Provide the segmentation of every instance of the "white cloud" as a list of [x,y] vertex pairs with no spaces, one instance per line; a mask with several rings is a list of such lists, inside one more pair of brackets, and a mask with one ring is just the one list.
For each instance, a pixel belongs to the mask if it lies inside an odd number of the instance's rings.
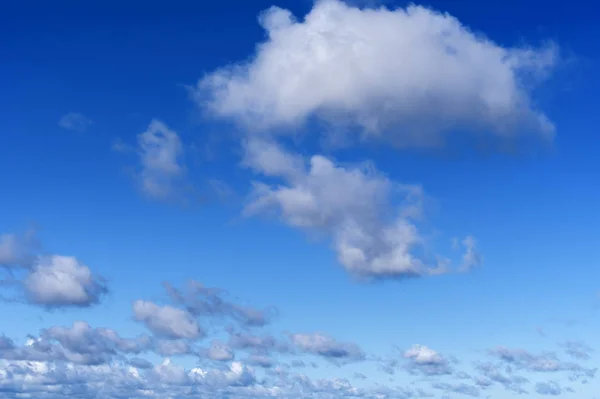
[[173,307],[168,305],[160,306],[148,301],[138,300],[133,303],[134,318],[138,321],[143,322],[150,331],[157,335],[172,339],[192,339],[197,338],[203,334],[198,324],[191,314],[184,310]]
[[23,234],[10,233],[0,234],[0,266],[6,267],[23,266],[27,266],[32,259],[33,254],[38,244],[35,235],[35,231],[31,230]]
[[427,375],[442,375],[451,373],[451,369],[448,360],[438,352],[423,345],[414,345],[403,353],[404,358],[409,359],[410,363],[407,365],[407,369],[411,372],[418,372]]
[[78,132],[85,132],[93,123],[92,121],[82,114],[74,112],[70,112],[60,118],[59,122],[59,126],[62,128]]
[[139,175],[142,191],[151,197],[161,199],[165,199],[173,196],[178,188],[176,184],[181,183],[185,170],[183,162],[183,145],[177,133],[171,130],[163,122],[156,120],[152,120],[146,131],[138,135],[138,152],[140,159],[141,167],[141,171]]
[[211,342],[211,347],[207,350],[206,354],[209,359],[219,361],[229,361],[234,359],[234,354],[230,347],[226,344],[216,340]]
[[28,302],[48,307],[81,306],[85,307],[99,302],[101,296],[107,292],[107,287],[99,278],[92,273],[88,266],[81,263],[74,257],[54,255],[39,257],[31,272],[25,277],[23,284]]
[[461,242],[465,250],[463,256],[461,270],[464,271],[468,271],[482,264],[482,257],[477,250],[477,244],[475,238],[471,236],[467,236]]
[[197,101],[215,115],[240,121],[251,131],[288,127],[291,132],[315,116],[339,128],[355,127],[366,137],[382,138],[399,147],[441,145],[448,135],[457,131],[469,131],[484,136],[506,138],[528,132],[548,139],[554,135],[554,126],[543,113],[535,109],[529,90],[557,63],[557,48],[551,45],[541,48],[506,48],[472,32],[452,16],[414,5],[403,9],[360,9],[336,0],[319,0],[301,22],[288,11],[274,6],[260,15],[260,22],[268,34],[268,39],[257,47],[257,52],[249,62],[226,66],[201,79],[195,92]]
[[291,334],[290,338],[293,344],[302,351],[318,355],[333,361],[340,360],[363,360],[366,354],[361,350],[359,346],[353,343],[341,342],[327,335],[319,333],[311,333],[309,334]]
[[428,262],[421,256],[423,249],[423,240],[415,223],[421,211],[422,191],[419,186],[404,185],[390,180],[378,172],[369,164],[345,167],[337,165],[331,160],[319,155],[311,157],[307,165],[301,157],[288,153],[274,143],[250,141],[246,148],[245,164],[264,174],[281,178],[284,184],[273,184],[255,183],[251,201],[245,207],[245,215],[266,213],[276,215],[286,224],[312,233],[325,234],[331,237],[339,262],[351,273],[359,277],[374,278],[399,278],[441,273],[438,261]]

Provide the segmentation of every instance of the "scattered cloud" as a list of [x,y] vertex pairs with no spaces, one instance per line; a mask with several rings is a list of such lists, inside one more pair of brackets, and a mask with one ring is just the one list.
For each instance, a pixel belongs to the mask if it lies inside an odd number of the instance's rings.
[[571,357],[578,360],[590,360],[593,349],[588,345],[582,342],[574,341],[567,341],[562,344],[565,350],[565,353]]
[[93,121],[92,121],[81,113],[69,112],[60,118],[58,123],[61,128],[81,133],[88,131],[89,127],[93,125]]
[[465,272],[470,270],[481,265],[483,261],[481,256],[477,250],[477,244],[475,238],[471,236],[466,236],[461,242],[462,245],[465,251],[462,258],[462,264],[460,268],[461,271]]
[[217,340],[211,342],[210,348],[206,351],[206,355],[209,359],[219,361],[229,361],[234,360],[235,356],[231,348],[226,344]]
[[185,170],[183,162],[183,145],[179,136],[164,123],[157,120],[152,120],[146,131],[138,135],[138,145],[137,149],[140,160],[141,168],[139,176],[142,191],[150,197],[163,200],[171,198],[176,195],[184,178]]
[[176,356],[193,354],[194,352],[192,348],[189,343],[185,340],[181,339],[168,339],[164,340],[160,339],[155,344],[155,352],[164,357],[171,357]]
[[229,345],[233,348],[250,351],[257,354],[267,354],[273,352],[280,352],[285,353],[290,351],[290,348],[288,344],[270,335],[257,335],[241,332],[230,331]]
[[559,384],[555,382],[551,381],[552,382],[540,382],[536,384],[535,391],[539,394],[544,395],[548,395],[557,396],[561,394],[562,390]]
[[142,322],[149,330],[158,336],[170,339],[195,339],[202,336],[203,332],[194,317],[188,312],[168,305],[160,306],[152,302],[142,300],[138,300],[133,303],[133,310],[135,320]]
[[365,359],[365,354],[359,346],[353,343],[340,342],[327,335],[319,333],[312,333],[310,334],[291,334],[290,339],[293,345],[300,350],[304,352],[320,356],[328,360],[335,362],[360,361]]
[[35,257],[35,253],[39,247],[39,243],[37,239],[35,230],[28,230],[22,234],[10,233],[0,234],[0,267],[10,268],[13,267],[25,267],[29,266]]
[[276,313],[275,308],[259,309],[240,305],[232,302],[226,298],[227,293],[222,289],[206,287],[198,281],[191,280],[187,284],[184,290],[180,290],[167,283],[164,284],[166,290],[172,301],[176,304],[185,307],[187,311],[196,316],[213,316],[228,317],[246,326],[253,327],[259,327],[268,324]]
[[452,370],[450,366],[450,362],[443,356],[439,353],[423,345],[414,345],[405,351],[403,356],[410,361],[406,366],[407,370],[412,373],[419,373],[427,376],[451,374]]
[[100,278],[94,275],[89,268],[74,257],[53,255],[40,257],[30,273],[25,277],[23,284],[26,298],[30,303],[50,308],[75,306],[76,307],[87,307],[98,303],[103,295],[109,292],[106,283]]
[[[307,162],[298,155],[288,152],[273,142],[251,140],[246,143],[244,164],[267,177],[280,177],[284,184],[254,183],[254,190],[244,212],[248,216],[258,214],[274,215],[291,227],[298,228],[312,234],[323,235],[331,238],[339,261],[351,275],[367,279],[405,278],[448,272],[446,258],[438,256],[425,257],[424,241],[416,224],[422,214],[423,191],[420,186],[402,184],[391,180],[376,170],[372,164],[366,164],[344,167],[323,156],[315,155]],[[467,249],[463,262],[463,269],[473,267],[479,260],[473,237],[469,237],[462,242]]]
[[439,382],[441,383],[436,383],[432,384],[433,388],[440,390],[446,393],[456,393],[469,396],[476,397],[480,397],[480,389],[475,386],[462,383],[455,384],[445,383]]
[[416,5],[391,10],[386,8],[362,9],[337,0],[317,1],[311,11],[300,21],[289,11],[275,6],[261,13],[259,20],[268,35],[266,41],[257,46],[257,52],[249,61],[225,66],[203,77],[196,86],[195,97],[200,105],[217,116],[237,120],[249,131],[271,130],[292,132],[315,117],[330,126],[322,131],[340,134],[340,130],[357,130],[361,137],[388,141],[399,147],[428,147],[442,145],[451,133],[465,131],[502,139],[529,133],[545,139],[553,138],[554,126],[544,114],[535,108],[530,89],[547,76],[558,61],[558,49],[553,43],[541,48],[526,47],[503,47],[469,29],[452,16]]

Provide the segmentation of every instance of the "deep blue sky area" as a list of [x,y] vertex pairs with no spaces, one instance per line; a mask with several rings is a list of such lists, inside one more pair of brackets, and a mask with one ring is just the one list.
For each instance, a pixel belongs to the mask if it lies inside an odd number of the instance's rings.
[[453,398],[597,398],[600,258],[599,119],[600,6],[594,2],[440,0],[427,2],[355,1],[60,1],[4,0],[0,12],[0,397],[71,398]]

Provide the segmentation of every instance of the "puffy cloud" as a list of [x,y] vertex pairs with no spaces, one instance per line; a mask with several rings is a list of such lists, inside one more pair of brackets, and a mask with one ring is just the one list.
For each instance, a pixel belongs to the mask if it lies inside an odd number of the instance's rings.
[[548,395],[557,396],[561,394],[562,390],[559,384],[553,381],[549,381],[551,382],[540,382],[536,384],[535,389],[538,394],[544,395]]
[[210,348],[206,351],[206,355],[209,359],[219,361],[229,361],[233,360],[235,356],[233,352],[230,347],[226,344],[219,341],[215,340],[211,342]]
[[179,290],[167,283],[164,284],[167,291],[171,299],[177,304],[183,306],[192,314],[196,316],[215,316],[230,317],[235,320],[246,326],[253,326],[257,327],[266,325],[271,319],[275,313],[275,309],[268,309],[262,310],[243,306],[234,303],[226,299],[226,292],[222,289],[206,287],[197,281],[191,280],[187,285],[185,290]]
[[428,376],[450,374],[452,371],[448,360],[439,353],[423,345],[414,345],[404,352],[403,356],[410,361],[406,368],[411,372],[417,372]]
[[139,176],[143,192],[149,196],[158,199],[167,199],[175,195],[179,185],[182,181],[185,170],[183,163],[183,145],[177,133],[171,130],[163,122],[156,120],[152,120],[146,131],[138,135],[138,153],[140,158],[141,168]]
[[225,371],[217,370],[206,370],[199,368],[192,369],[190,372],[190,377],[192,381],[198,383],[198,382],[207,384],[211,386],[219,387],[238,386],[248,386],[254,384],[256,380],[254,373],[247,366],[240,362],[232,362],[229,369]]
[[557,48],[552,45],[537,49],[529,47],[509,48],[503,47],[471,31],[450,15],[439,13],[424,7],[412,5],[404,9],[359,9],[338,0],[319,0],[301,22],[296,20],[290,11],[273,6],[261,14],[260,21],[269,38],[257,47],[257,52],[249,62],[230,65],[217,70],[199,81],[195,94],[198,102],[217,116],[241,121],[249,130],[272,129],[286,127],[292,132],[315,116],[338,128],[358,128],[362,136],[387,140],[400,147],[441,145],[450,134],[462,131],[478,133],[480,137],[512,137],[529,133],[546,138],[553,137],[554,126],[543,113],[536,109],[530,95],[530,89],[549,73],[557,61]]
[[102,295],[107,292],[107,286],[99,277],[94,275],[88,267],[73,257],[55,255],[40,257],[31,271],[24,279],[23,284],[26,298],[31,303],[49,308],[75,306],[80,307],[86,307],[98,303]]
[[147,328],[155,334],[170,339],[195,339],[200,337],[203,333],[197,322],[189,312],[168,305],[160,306],[148,301],[138,300],[133,303],[134,318],[138,321],[143,322]]
[[319,333],[313,333],[311,334],[291,334],[290,339],[295,347],[304,352],[321,356],[332,361],[357,361],[365,359],[365,354],[359,346],[353,343],[340,342],[329,336]]
[[70,112],[61,117],[58,124],[62,128],[82,133],[86,131],[93,123],[92,121],[82,114],[74,112]]
[[[254,183],[254,190],[250,201],[245,208],[245,215],[264,214],[274,214],[286,224],[306,231],[331,237],[339,262],[353,275],[368,279],[401,278],[448,272],[445,258],[437,257],[425,258],[422,238],[415,223],[421,214],[422,190],[419,186],[407,185],[392,181],[380,173],[371,164],[343,167],[322,156],[312,156],[306,166],[302,158],[286,151],[276,144],[251,140],[246,145],[245,164],[260,173],[281,178],[284,184]],[[470,253],[466,261],[473,263],[476,259],[473,238],[466,239]]]
[[0,358],[18,361],[49,362],[59,361],[82,365],[98,365],[107,363],[117,356],[132,354],[137,354],[151,349],[151,342],[148,336],[142,336],[135,338],[122,338],[115,331],[104,328],[92,328],[85,322],[77,321],[70,327],[55,326],[41,331],[39,337],[30,337],[24,346],[18,346],[13,342],[4,338],[0,344]]

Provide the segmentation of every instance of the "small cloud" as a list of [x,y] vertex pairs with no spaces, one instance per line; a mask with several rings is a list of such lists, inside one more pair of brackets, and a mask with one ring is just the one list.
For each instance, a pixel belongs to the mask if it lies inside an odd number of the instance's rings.
[[26,267],[33,261],[34,254],[39,248],[39,243],[36,237],[36,230],[29,230],[22,234],[12,233],[0,234],[0,267]]
[[477,243],[474,237],[469,235],[464,238],[461,242],[464,251],[462,259],[462,263],[460,267],[460,271],[466,272],[472,270],[472,269],[481,265],[483,261],[481,254],[477,251]]
[[148,301],[138,300],[133,303],[134,318],[138,321],[143,322],[146,327],[156,335],[169,339],[194,339],[200,337],[203,333],[198,324],[191,314],[187,311],[170,306],[160,306]]
[[427,376],[451,374],[452,372],[448,359],[447,359],[439,353],[423,345],[413,345],[412,347],[404,352],[404,358],[409,360],[409,364],[407,366],[407,370],[412,373],[418,372]]
[[226,344],[217,340],[213,340],[210,347],[206,352],[206,355],[209,359],[217,361],[229,361],[234,360],[235,356],[231,348]]
[[591,358],[591,354],[593,350],[590,346],[582,342],[574,341],[565,341],[562,345],[565,349],[565,353],[571,357],[575,359],[582,360],[588,360]]
[[87,307],[99,302],[101,298],[108,290],[105,284],[99,277],[95,276],[87,266],[81,263],[74,257],[54,255],[45,257],[40,257],[32,270],[23,281],[24,290],[28,302],[50,308],[67,307]]
[[134,151],[135,149],[134,147],[124,142],[121,138],[117,138],[112,142],[111,146],[111,150],[115,152],[122,153],[126,153]]
[[137,149],[140,160],[141,170],[139,173],[139,178],[142,191],[150,197],[157,199],[168,199],[176,196],[185,175],[185,167],[183,161],[183,144],[178,134],[161,121],[156,120],[152,120],[146,131],[138,135],[138,145]]
[[291,334],[290,338],[295,347],[304,352],[320,356],[328,360],[336,362],[339,361],[359,361],[365,359],[365,354],[359,346],[353,343],[340,342],[329,336],[319,333],[313,333],[311,334]]
[[552,381],[548,382],[540,382],[536,384],[536,392],[541,395],[546,395],[557,396],[561,394],[562,390],[560,386],[556,382]]
[[94,123],[82,114],[74,112],[70,112],[60,118],[59,123],[58,123],[60,127],[69,130],[82,133],[86,131]]

